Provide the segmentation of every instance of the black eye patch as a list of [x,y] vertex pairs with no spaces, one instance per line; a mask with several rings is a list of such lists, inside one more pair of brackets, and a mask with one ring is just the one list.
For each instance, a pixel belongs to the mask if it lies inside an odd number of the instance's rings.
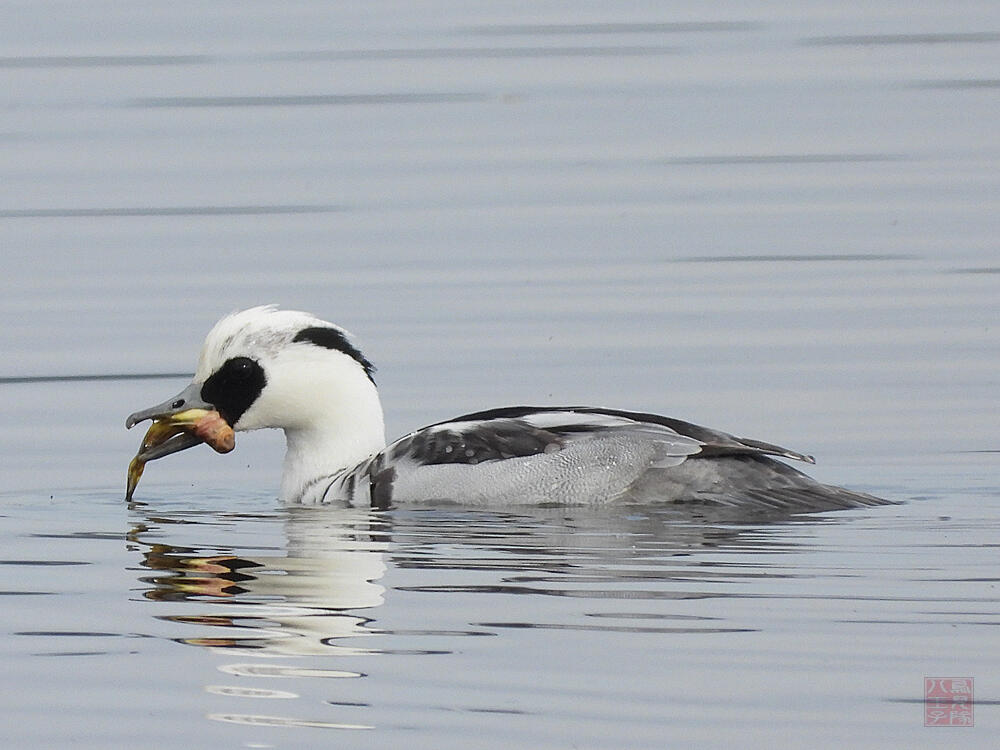
[[327,327],[310,327],[299,331],[293,339],[293,342],[304,342],[329,349],[338,350],[351,357],[361,365],[369,379],[374,383],[373,375],[376,368],[360,351],[350,343],[342,331]]
[[201,389],[201,399],[214,406],[230,425],[234,425],[259,396],[267,381],[263,370],[257,362],[245,357],[237,357],[228,360],[206,380]]

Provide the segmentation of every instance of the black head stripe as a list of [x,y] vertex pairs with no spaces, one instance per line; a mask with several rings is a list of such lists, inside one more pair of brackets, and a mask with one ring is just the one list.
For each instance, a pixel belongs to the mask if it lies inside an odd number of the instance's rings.
[[350,343],[342,331],[328,327],[310,327],[299,331],[293,339],[293,342],[304,342],[325,348],[337,350],[351,357],[361,365],[369,379],[374,383],[373,375],[375,371],[374,365],[355,347]]
[[237,357],[228,360],[206,380],[201,389],[201,398],[214,406],[230,425],[234,425],[258,397],[266,384],[266,378],[262,367],[254,360],[244,357]]

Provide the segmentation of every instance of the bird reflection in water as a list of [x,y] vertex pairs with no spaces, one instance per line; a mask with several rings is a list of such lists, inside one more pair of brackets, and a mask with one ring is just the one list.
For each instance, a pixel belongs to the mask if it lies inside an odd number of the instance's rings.
[[[383,556],[387,538],[376,519],[366,515],[355,528],[341,516],[333,523],[320,517],[308,520],[296,517],[309,514],[292,511],[284,521],[287,545],[283,555],[227,550],[214,546],[210,555],[204,547],[142,542],[149,532],[178,522],[159,515],[134,526],[130,538],[144,548],[142,566],[154,573],[140,578],[149,588],[142,593],[145,599],[164,602],[193,602],[226,607],[224,612],[162,615],[161,620],[237,631],[232,634],[176,638],[178,642],[217,649],[237,650],[274,655],[322,655],[371,653],[366,649],[338,644],[339,639],[373,636],[377,632],[367,626],[371,619],[356,612],[382,606],[385,588],[377,582],[387,570]],[[190,523],[190,518],[180,524],[181,529]]]
[[[600,584],[605,590],[588,592],[595,598],[615,598],[615,589],[639,577],[665,588],[656,598],[718,597],[718,590],[691,591],[690,578],[731,580],[740,577],[739,565],[706,570],[697,553],[709,549],[782,553],[796,546],[765,531],[773,522],[796,522],[787,514],[663,509],[639,512],[575,509],[535,509],[530,516],[435,509],[395,513],[323,508],[279,509],[264,522],[284,521],[285,553],[276,555],[272,545],[262,553],[221,549],[216,543],[220,515],[171,519],[159,515],[135,526],[132,539],[145,548],[142,565],[156,574],[140,578],[149,587],[142,595],[150,600],[209,604],[226,612],[164,615],[161,620],[238,631],[175,639],[186,644],[277,655],[320,655],[386,653],[360,647],[353,639],[390,633],[373,625],[374,610],[384,604],[385,588],[380,584],[389,564],[400,570],[427,571],[408,591],[566,595],[566,584]],[[211,532],[212,545],[144,543],[150,531]],[[491,583],[478,579],[475,585],[442,585],[440,571],[495,571]],[[832,517],[803,517],[808,524],[837,522]],[[574,587],[573,596],[588,596],[587,590]]]
[[[407,688],[415,674],[448,675],[478,650],[465,647],[467,636],[499,636],[526,629],[600,632],[612,646],[637,633],[673,636],[737,633],[755,629],[755,622],[730,618],[726,606],[692,606],[690,602],[759,595],[759,581],[813,576],[813,571],[796,572],[792,558],[801,540],[787,525],[812,526],[846,521],[849,515],[807,517],[687,508],[535,508],[523,514],[446,507],[385,511],[335,508],[282,508],[256,515],[187,509],[171,512],[134,503],[132,511],[141,515],[129,537],[141,555],[142,596],[175,609],[156,619],[203,631],[172,640],[230,656],[207,674],[192,676],[201,690],[230,699],[293,698],[310,712],[323,705],[319,716],[300,717],[231,712],[206,714],[213,720],[256,725],[354,728],[373,725],[407,706],[473,710],[510,709],[483,695],[475,702],[467,693],[432,690],[417,700]],[[414,669],[408,655],[450,655],[454,657]],[[212,684],[220,675],[254,679],[253,684]],[[393,575],[389,600],[383,582],[388,571]],[[368,678],[340,683],[327,678]],[[220,547],[220,538],[240,545]]]

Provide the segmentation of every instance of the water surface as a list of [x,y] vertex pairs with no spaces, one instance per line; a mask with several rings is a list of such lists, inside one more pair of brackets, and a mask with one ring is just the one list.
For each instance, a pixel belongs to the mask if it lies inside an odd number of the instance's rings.
[[[993,3],[871,3],[863,8],[748,2],[722,10],[695,3],[536,4],[519,8],[446,4],[45,2],[0,9],[0,176],[0,352],[0,507],[4,747],[308,747],[340,741],[363,747],[565,747],[984,746],[997,722],[998,395],[1000,295],[997,64],[1000,18]],[[815,477],[901,501],[883,508],[787,519],[684,515],[667,508],[543,509],[402,508],[385,513],[283,508],[276,502],[281,435],[242,435],[233,455],[192,451],[149,466],[134,505],[122,502],[125,467],[140,437],[123,429],[124,415],[181,390],[206,329],[225,311],[271,301],[310,311],[347,326],[376,365],[390,436],[461,413],[513,403],[581,403],[655,411],[816,454]],[[975,728],[924,728],[923,677],[975,678]]]

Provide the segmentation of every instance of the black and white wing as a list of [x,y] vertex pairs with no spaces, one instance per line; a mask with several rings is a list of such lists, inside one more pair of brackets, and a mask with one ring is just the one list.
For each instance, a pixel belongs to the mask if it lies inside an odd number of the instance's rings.
[[725,506],[802,511],[881,504],[881,499],[821,484],[771,457],[789,458],[813,463],[812,457],[765,442],[743,438],[660,415],[585,407],[538,408],[524,406],[477,412],[422,428],[389,445],[382,453],[333,481],[325,497],[383,508],[398,502],[453,501],[463,503],[540,504],[598,504],[621,499],[639,502],[702,502]]
[[636,480],[651,470],[677,467],[691,457],[736,454],[778,455],[810,461],[806,456],[765,443],[741,440],[726,434],[656,415],[583,407],[542,408],[522,406],[474,413],[419,429],[388,446],[381,454],[339,479],[330,490],[355,505],[365,501],[382,508],[396,500],[453,500],[466,502],[553,503],[578,502],[603,502],[622,496]]
[[703,457],[726,455],[768,455],[815,463],[813,457],[772,444],[753,439],[736,437],[727,433],[680,420],[655,414],[591,407],[540,407],[518,406],[473,413],[431,426],[413,434],[418,435],[426,430],[459,426],[465,429],[484,429],[482,436],[488,444],[492,442],[489,436],[491,426],[501,423],[524,425],[563,437],[589,432],[595,434],[612,429],[635,430],[669,444],[673,436],[677,448],[698,444],[699,450],[683,450],[678,454],[684,457],[698,455]]

